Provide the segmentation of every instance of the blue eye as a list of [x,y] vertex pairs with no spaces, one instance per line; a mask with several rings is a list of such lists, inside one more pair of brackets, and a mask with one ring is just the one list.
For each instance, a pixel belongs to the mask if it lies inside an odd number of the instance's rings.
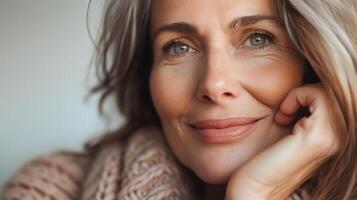
[[269,45],[270,43],[270,42],[274,41],[274,36],[267,33],[254,32],[254,33],[250,35],[244,45],[250,48],[255,48],[260,49],[265,47]]
[[250,44],[253,46],[264,46],[269,42],[268,38],[265,37],[267,36],[260,35],[256,35],[250,38]]
[[180,54],[189,52],[190,47],[188,45],[182,44],[177,44],[173,45],[169,52],[169,53],[174,54]]
[[196,50],[182,41],[173,41],[164,46],[164,50],[163,48],[164,52],[170,56],[179,56],[188,53],[196,52]]

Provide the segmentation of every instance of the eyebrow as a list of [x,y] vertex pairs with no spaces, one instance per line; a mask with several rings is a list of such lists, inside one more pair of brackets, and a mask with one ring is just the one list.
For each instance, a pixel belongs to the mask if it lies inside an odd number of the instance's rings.
[[[251,25],[263,20],[268,20],[273,22],[274,23],[278,24],[277,18],[275,16],[269,15],[250,15],[248,16],[244,16],[238,17],[234,19],[229,23],[228,28],[230,30],[237,29],[237,28],[246,26]],[[163,25],[156,30],[153,35],[153,39],[155,39],[160,33],[165,32],[190,33],[189,34],[199,33],[198,32],[198,28],[195,26],[191,24],[184,22],[174,22],[176,23],[172,23]]]

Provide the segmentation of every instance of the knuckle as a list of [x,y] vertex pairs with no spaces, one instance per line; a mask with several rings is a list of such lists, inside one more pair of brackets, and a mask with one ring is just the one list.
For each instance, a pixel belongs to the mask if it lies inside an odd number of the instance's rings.
[[294,89],[290,90],[289,95],[297,96],[296,95],[297,93],[304,89],[304,87],[295,87],[297,88],[292,88]]

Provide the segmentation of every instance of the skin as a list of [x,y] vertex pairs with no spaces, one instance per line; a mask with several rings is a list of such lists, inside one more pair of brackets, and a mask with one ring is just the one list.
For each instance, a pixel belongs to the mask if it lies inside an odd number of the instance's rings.
[[333,124],[339,119],[334,119],[335,114],[333,109],[334,105],[330,100],[325,89],[321,83],[315,84],[306,84],[289,92],[289,93],[282,103],[279,111],[275,117],[275,121],[282,125],[287,125],[291,123],[295,115],[300,107],[308,107],[310,114],[299,119],[293,127],[291,133],[271,146],[256,155],[231,176],[226,191],[226,200],[253,199],[264,199],[275,200],[286,199],[302,184],[314,175],[324,162],[332,156],[340,152],[342,144],[339,135],[339,129]]
[[[154,62],[150,76],[150,90],[153,103],[162,123],[164,134],[173,152],[180,162],[191,170],[210,187],[214,185],[227,185],[231,188],[240,187],[247,179],[237,175],[239,170],[249,160],[291,133],[293,126],[286,123],[276,123],[275,117],[285,97],[294,89],[302,85],[303,71],[303,58],[295,52],[286,32],[273,20],[260,20],[252,24],[236,26],[234,30],[228,28],[230,23],[237,17],[254,15],[263,15],[274,16],[270,0],[241,0],[237,1],[229,0],[225,1],[215,0],[182,0],[178,1],[152,0],[150,28],[154,55]],[[264,117],[250,134],[242,139],[231,143],[215,144],[204,142],[196,137],[189,124],[199,120],[212,119],[224,119],[230,117]],[[162,26],[179,22],[183,22],[196,27],[197,31],[188,31],[167,30],[158,32]],[[258,165],[263,166],[264,162],[257,162],[250,166],[254,169]],[[224,196],[224,186],[221,192]]]

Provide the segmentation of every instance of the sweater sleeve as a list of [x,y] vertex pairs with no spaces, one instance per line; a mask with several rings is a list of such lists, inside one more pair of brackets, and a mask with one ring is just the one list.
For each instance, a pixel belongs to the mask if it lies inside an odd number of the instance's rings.
[[61,151],[57,151],[37,158],[29,161],[19,169],[17,171],[8,181],[2,190],[0,195],[0,199],[7,200],[27,199],[40,200],[48,199],[55,200],[59,199],[62,200],[70,200],[77,199],[81,188],[81,181],[84,175],[86,167],[89,161],[89,157],[85,155],[76,153]]

